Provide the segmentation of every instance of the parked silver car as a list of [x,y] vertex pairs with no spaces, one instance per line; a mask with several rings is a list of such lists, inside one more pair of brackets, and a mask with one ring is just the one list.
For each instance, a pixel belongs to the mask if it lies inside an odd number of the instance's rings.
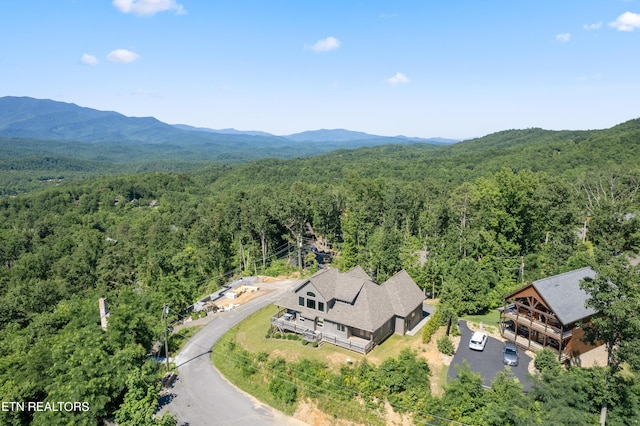
[[519,358],[517,345],[511,341],[506,341],[503,351],[503,364],[511,366],[517,366]]

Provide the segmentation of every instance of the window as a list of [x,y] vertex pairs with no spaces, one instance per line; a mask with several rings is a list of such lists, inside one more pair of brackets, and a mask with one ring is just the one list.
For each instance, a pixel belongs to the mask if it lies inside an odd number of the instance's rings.
[[315,298],[317,296],[312,292],[307,292],[307,296]]
[[304,317],[300,316],[299,318],[299,322],[302,323],[306,322],[305,321]]
[[324,306],[324,302],[318,302],[318,310],[322,312],[326,311],[325,310]]
[[343,332],[345,331],[345,326],[342,324],[337,324],[337,330]]
[[316,308],[316,301],[312,299],[307,299],[307,300],[306,304],[307,308],[314,309]]
[[317,320],[317,327],[319,328],[323,328],[324,326],[324,319],[319,317]]
[[304,298],[301,296],[299,296],[298,301],[299,306],[304,306]]

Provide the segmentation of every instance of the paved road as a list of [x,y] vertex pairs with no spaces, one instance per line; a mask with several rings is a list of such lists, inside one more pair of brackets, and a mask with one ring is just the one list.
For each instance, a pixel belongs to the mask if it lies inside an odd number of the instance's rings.
[[210,355],[212,346],[230,328],[254,312],[272,303],[295,284],[294,282],[280,284],[277,289],[261,297],[252,300],[234,310],[216,315],[210,323],[189,340],[175,360],[179,371],[178,378],[165,399],[166,404],[161,408],[161,413],[167,411],[176,415],[180,426],[235,425],[259,426],[264,425],[305,425],[305,423],[284,414],[258,401],[249,395],[239,390],[226,381],[211,364]]
[[[472,332],[467,326],[466,321],[459,321],[458,325],[462,335],[460,344],[455,354],[448,372],[447,382],[457,377],[456,365],[462,365],[463,360],[467,360],[472,371],[480,373],[483,377],[485,386],[490,386],[491,382],[495,377],[498,372],[504,370],[505,366],[502,361],[502,356],[503,342],[497,339],[490,337],[485,347],[484,351],[480,352],[469,349],[469,342]],[[517,367],[509,367],[514,374],[523,386],[524,391],[531,390],[532,382],[527,379],[528,368],[531,358],[521,350],[519,352],[519,363]]]

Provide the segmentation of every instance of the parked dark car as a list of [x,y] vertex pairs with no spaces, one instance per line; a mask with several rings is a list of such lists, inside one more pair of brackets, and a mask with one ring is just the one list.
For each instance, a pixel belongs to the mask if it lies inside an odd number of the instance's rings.
[[503,351],[503,364],[511,366],[517,366],[518,364],[519,357],[518,353],[518,349],[515,343],[508,340],[505,344]]

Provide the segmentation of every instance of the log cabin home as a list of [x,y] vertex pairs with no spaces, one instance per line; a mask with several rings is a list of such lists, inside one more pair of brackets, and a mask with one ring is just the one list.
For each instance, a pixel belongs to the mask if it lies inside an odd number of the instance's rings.
[[586,307],[585,302],[590,298],[589,294],[580,287],[580,282],[587,277],[593,278],[597,275],[590,266],[572,271],[535,281],[504,297],[504,306],[500,309],[500,331],[503,338],[514,342],[519,346],[528,350],[537,351],[547,347],[556,352],[560,361],[567,362],[600,345],[591,345],[583,341],[584,330],[579,326],[589,321],[591,317],[597,313],[594,309]]

